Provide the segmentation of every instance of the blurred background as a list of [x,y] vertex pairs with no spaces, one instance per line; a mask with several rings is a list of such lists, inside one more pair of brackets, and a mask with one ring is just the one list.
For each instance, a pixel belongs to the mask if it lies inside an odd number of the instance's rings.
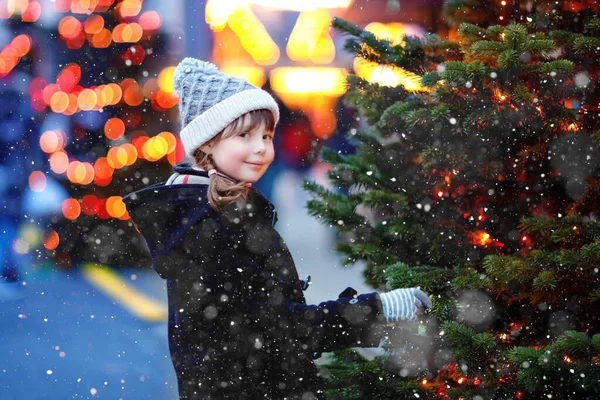
[[354,111],[344,106],[345,76],[350,72],[383,85],[415,87],[419,78],[401,70],[383,69],[352,56],[343,49],[344,36],[330,29],[332,17],[340,17],[394,42],[406,35],[437,34],[450,37],[455,33],[441,22],[441,0],[170,0],[4,0],[0,2],[0,262],[0,399],[53,399],[100,398],[123,399],[175,399],[177,385],[168,354],[166,334],[166,295],[163,281],[152,271],[143,241],[137,236],[121,199],[130,192],[167,179],[173,165],[184,161],[178,130],[181,126],[171,80],[176,63],[187,56],[210,60],[225,72],[242,77],[270,92],[279,103],[282,117],[275,137],[276,159],[257,187],[276,205],[279,215],[278,229],[292,251],[301,277],[311,274],[312,284],[305,294],[311,304],[334,298],[349,285],[361,292],[372,291],[363,281],[360,264],[343,270],[335,252],[335,231],[307,214],[303,178],[324,183],[329,166],[317,159],[322,145],[346,154],[354,151],[347,135],[360,124]]

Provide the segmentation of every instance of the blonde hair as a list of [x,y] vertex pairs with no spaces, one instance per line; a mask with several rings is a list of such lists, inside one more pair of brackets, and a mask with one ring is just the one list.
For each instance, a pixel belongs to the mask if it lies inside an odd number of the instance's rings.
[[[240,200],[246,201],[250,190],[245,182],[236,182],[219,173],[211,174],[207,195],[210,206],[218,212],[222,206],[236,202]],[[253,130],[264,124],[265,130],[274,131],[275,123],[274,117],[271,111],[264,109],[249,112],[239,117],[230,124],[214,137],[204,144],[217,145],[220,141],[234,136],[243,131]],[[212,156],[204,152],[198,147],[193,153],[195,165],[207,171],[211,169],[216,169]]]

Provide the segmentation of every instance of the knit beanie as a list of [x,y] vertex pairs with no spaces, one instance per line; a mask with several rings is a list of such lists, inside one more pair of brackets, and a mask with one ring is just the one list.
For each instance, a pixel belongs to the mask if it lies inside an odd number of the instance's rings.
[[214,137],[235,120],[246,113],[255,110],[266,109],[272,112],[276,124],[279,118],[279,110],[277,104],[269,93],[249,83],[244,79],[231,76],[218,71],[217,67],[212,63],[188,57],[181,61],[175,69],[173,80],[175,92],[179,98],[179,108],[182,125],[180,136],[186,155],[191,156],[196,149]]

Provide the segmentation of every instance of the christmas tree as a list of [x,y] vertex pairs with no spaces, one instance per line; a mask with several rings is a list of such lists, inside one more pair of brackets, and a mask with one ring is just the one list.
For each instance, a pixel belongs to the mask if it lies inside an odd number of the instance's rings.
[[[174,69],[167,50],[168,34],[161,34],[162,17],[140,0],[58,0],[41,4],[36,0],[0,4],[0,16],[14,32],[23,32],[21,40],[32,49],[22,62],[34,59],[36,67],[28,70],[32,77],[28,86],[29,100],[36,121],[42,121],[37,139],[29,147],[43,151],[46,160],[29,177],[31,190],[41,193],[38,201],[43,201],[47,178],[59,182],[69,197],[62,202],[62,213],[36,222],[43,228],[43,251],[60,268],[69,268],[82,261],[93,261],[115,265],[146,265],[148,260],[142,242],[129,232],[133,229],[121,198],[123,193],[164,180],[174,164],[183,158],[182,146],[174,134],[177,100],[172,87],[172,73]],[[14,72],[6,60],[0,73],[0,78],[9,79]]]
[[390,326],[383,345],[387,353],[370,361],[353,350],[339,352],[321,369],[329,384],[328,397],[338,399],[446,398],[453,399],[596,399],[600,394],[600,277],[600,227],[597,204],[600,199],[600,63],[600,22],[598,2],[524,2],[448,1],[444,6],[448,24],[457,28],[445,39],[433,35],[406,37],[399,43],[379,39],[373,34],[339,19],[332,24],[350,36],[345,47],[358,57],[393,71],[402,69],[420,76],[420,88],[409,91],[402,86],[383,86],[350,74],[345,102],[359,111],[358,125],[347,133],[357,150],[351,155],[323,148],[321,158],[332,165],[330,189],[306,180],[305,188],[313,197],[307,205],[311,214],[326,224],[336,227],[341,236],[337,247],[346,265],[364,261],[366,280],[381,290],[418,286],[432,295],[434,306],[419,323]]

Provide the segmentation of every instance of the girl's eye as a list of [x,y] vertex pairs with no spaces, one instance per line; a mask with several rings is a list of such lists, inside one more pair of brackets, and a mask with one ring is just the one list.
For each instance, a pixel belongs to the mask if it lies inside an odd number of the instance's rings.
[[272,140],[273,138],[273,137],[269,135],[265,135],[264,134],[263,139],[268,140]]
[[243,132],[238,135],[241,137],[245,137],[249,135],[249,133],[245,132]]

